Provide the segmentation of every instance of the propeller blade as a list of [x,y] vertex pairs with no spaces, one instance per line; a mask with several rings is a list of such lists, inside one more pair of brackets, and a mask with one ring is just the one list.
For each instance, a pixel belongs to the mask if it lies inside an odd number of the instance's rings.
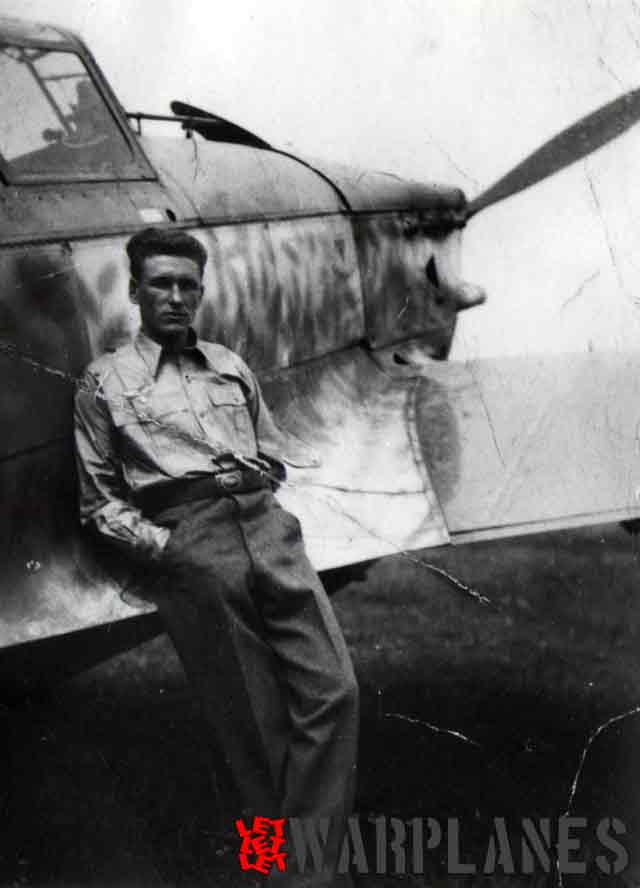
[[583,158],[622,134],[640,120],[640,89],[635,89],[623,95],[584,117],[552,138],[489,188],[470,202],[467,209],[467,219],[483,209],[535,184]]

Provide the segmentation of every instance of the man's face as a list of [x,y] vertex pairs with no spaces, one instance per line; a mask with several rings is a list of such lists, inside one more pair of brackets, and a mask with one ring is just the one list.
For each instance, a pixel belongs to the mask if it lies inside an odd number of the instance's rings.
[[152,338],[160,343],[184,338],[200,304],[203,292],[202,277],[197,262],[187,257],[165,255],[148,256],[144,261],[140,279],[136,281],[132,279],[130,286],[130,299],[139,306],[143,330]]

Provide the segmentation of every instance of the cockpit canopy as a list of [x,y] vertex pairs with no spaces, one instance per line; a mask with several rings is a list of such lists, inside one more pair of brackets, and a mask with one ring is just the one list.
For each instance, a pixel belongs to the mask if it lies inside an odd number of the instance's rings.
[[6,28],[4,19],[0,24],[0,75],[3,87],[0,93],[0,171],[8,184],[50,180],[58,181],[134,179],[147,177],[149,173],[126,127],[119,121],[110,98],[78,46],[51,28],[23,33]]

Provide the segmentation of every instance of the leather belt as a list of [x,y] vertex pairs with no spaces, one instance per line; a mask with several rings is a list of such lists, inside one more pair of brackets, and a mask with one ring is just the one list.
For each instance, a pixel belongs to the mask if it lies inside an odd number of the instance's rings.
[[151,517],[168,508],[201,499],[217,498],[227,495],[248,492],[271,487],[269,479],[257,471],[245,468],[234,468],[195,478],[174,481],[150,487],[139,492],[135,498],[135,503],[147,517]]

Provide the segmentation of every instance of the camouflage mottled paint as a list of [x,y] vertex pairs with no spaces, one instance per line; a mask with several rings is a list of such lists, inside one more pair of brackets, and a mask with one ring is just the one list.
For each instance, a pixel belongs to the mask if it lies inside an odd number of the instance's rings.
[[421,334],[429,341],[431,356],[445,358],[450,348],[455,327],[458,306],[446,288],[436,284],[455,280],[459,255],[459,234],[455,232],[443,237],[435,238],[424,233],[420,213],[389,212],[354,217],[353,223],[361,271],[367,338],[375,348]]
[[416,381],[377,362],[366,348],[354,347],[263,378],[264,393],[279,423],[313,445],[322,460],[319,468],[288,469],[288,480],[277,495],[301,520],[309,555],[318,569],[335,567],[412,549],[448,543],[448,535],[418,439],[415,435]]
[[[219,341],[240,353],[255,370],[272,370],[341,349],[364,338],[364,325],[359,270],[348,220],[340,216],[190,229],[208,250],[209,258],[204,277],[205,295],[196,321],[199,332],[204,338]],[[128,300],[128,265],[125,252],[125,237],[72,243],[66,259],[79,283],[92,357],[131,339],[138,326],[138,313]]]
[[198,323],[204,336],[221,342],[238,351],[255,370],[270,370],[339,350],[361,339],[365,333],[359,271],[349,221],[341,215],[249,225],[223,226],[202,233],[211,258],[205,281],[206,292]]
[[74,382],[92,355],[90,324],[97,324],[95,292],[90,292],[76,269],[70,244],[7,248],[0,251],[0,274],[4,283],[0,298],[0,365],[4,382],[0,399],[0,421],[3,431],[0,454],[0,541],[3,575],[0,615],[0,643],[7,646],[75,628],[93,616],[116,613],[121,606],[114,585],[99,567],[78,534],[75,478],[71,437]]
[[[215,233],[212,245],[216,275],[215,297],[233,305],[233,316],[217,327],[205,326],[242,352],[245,347],[258,368],[277,366],[272,356],[273,321],[283,320],[278,361],[280,366],[338,348],[364,337],[375,347],[421,333],[431,338],[433,356],[445,357],[450,349],[459,303],[446,284],[457,284],[460,237],[458,229],[465,198],[460,190],[423,186],[379,174],[372,178],[368,192],[362,185],[363,176],[341,174],[340,184],[349,183],[348,194],[358,212],[347,212],[340,193],[302,164],[277,154],[243,147],[146,139],[143,144],[154,162],[173,205],[188,197],[199,217],[213,224],[204,228]],[[256,331],[243,313],[259,318]],[[237,233],[222,223],[233,217]],[[265,219],[244,227],[245,218]],[[364,302],[364,330],[360,330],[362,306]],[[300,335],[308,346],[303,350]]]

